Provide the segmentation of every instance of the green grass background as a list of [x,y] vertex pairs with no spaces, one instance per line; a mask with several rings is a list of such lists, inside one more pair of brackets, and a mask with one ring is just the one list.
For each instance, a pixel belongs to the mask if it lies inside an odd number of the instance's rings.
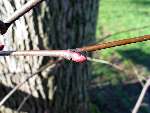
[[[97,43],[103,37],[109,34],[111,34],[119,32],[136,28],[140,28],[136,30],[132,30],[129,32],[124,32],[116,34],[106,38],[105,41],[109,41],[128,38],[131,38],[145,35],[150,34],[150,0],[100,0],[99,4],[99,14],[97,20],[97,26],[96,35]],[[146,76],[149,75],[150,69],[150,41],[146,41],[140,43],[132,44],[124,46],[107,49],[96,52],[94,57],[100,58],[109,61],[119,62],[118,64],[122,66],[127,72],[126,74],[118,72],[118,71],[106,65],[95,63],[93,63],[93,79],[94,81],[97,77],[101,79],[99,79],[98,84],[104,84],[106,83],[114,85],[112,86],[116,86],[121,83],[119,82],[125,81],[129,81],[133,79],[134,77],[136,78],[134,75],[133,68],[131,67],[136,67],[136,68],[139,72],[137,73],[143,73],[142,76]],[[127,96],[122,97],[122,95],[126,95],[127,92],[124,92],[121,88],[117,89],[115,94],[119,96],[120,94],[120,99],[123,105],[124,106],[128,106],[127,109],[132,109],[132,108],[135,103],[134,99]],[[93,113],[110,113],[106,110],[98,111],[97,109],[97,105],[93,104],[92,105]],[[120,107],[121,108],[111,108],[115,111],[111,113],[116,113],[123,112],[122,110],[126,111]],[[150,113],[150,111],[146,108],[142,108],[142,113]],[[99,103],[103,104],[102,99],[100,99]],[[118,112],[114,109],[120,109]],[[98,96],[98,98],[102,98],[104,97]],[[147,26],[146,28],[142,28],[142,27]],[[130,103],[133,102],[132,104]]]
[[[144,35],[150,34],[150,0],[100,0],[99,4],[99,13],[97,21],[97,28],[96,33],[97,41],[98,43],[101,38],[101,37],[106,36],[106,35],[111,33],[111,34],[126,30],[134,29],[135,28],[140,28],[137,30],[132,30],[129,32],[123,32],[116,35],[112,35],[112,36],[106,38],[105,41],[109,41],[127,38],[131,38]],[[125,65],[129,66],[129,63],[130,59],[126,59],[123,55],[118,52],[118,51],[135,50],[139,50],[142,52],[138,54],[137,53],[137,57],[146,55],[150,55],[150,41],[146,41],[140,43],[132,44],[124,46],[111,48],[109,49],[102,50],[96,53],[99,58],[104,59],[109,61],[111,59],[112,55],[117,59],[123,58],[124,60],[121,62]],[[142,28],[143,26],[147,26],[146,28]],[[143,61],[144,59],[144,57],[143,56]],[[149,60],[147,59],[145,59],[145,60]]]
[[[150,25],[150,0],[101,0],[100,3],[99,13],[97,21],[97,28],[96,35],[97,37],[101,37],[102,34],[103,36],[102,32],[109,33],[115,33],[121,31],[130,29],[135,28],[139,28],[145,26]],[[150,53],[149,48],[150,50],[150,41],[146,41],[148,42],[144,42],[130,45],[122,47],[118,47],[111,49],[103,50],[100,54],[104,57],[108,57],[110,56],[112,52],[116,52],[117,49],[128,49],[139,48],[146,52]],[[141,29],[140,29],[136,31],[121,33],[117,35],[112,36],[107,39],[107,41],[119,39],[128,38],[132,38],[132,37],[145,35],[150,33],[150,26],[149,28]]]

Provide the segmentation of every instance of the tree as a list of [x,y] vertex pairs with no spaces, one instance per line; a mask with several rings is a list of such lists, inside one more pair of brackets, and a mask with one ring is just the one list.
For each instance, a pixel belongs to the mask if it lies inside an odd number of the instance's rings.
[[[80,47],[84,45],[95,36],[96,20],[98,8],[98,0],[86,0],[82,1],[78,0],[64,0],[58,1],[56,0],[50,1],[51,0],[44,2],[21,18],[14,23],[5,35],[0,37],[1,42],[5,43],[8,46],[4,49],[15,50],[21,50],[44,49],[64,49]],[[10,113],[15,112],[18,107],[24,98],[24,97],[28,96],[29,98],[21,109],[20,112],[39,113],[50,113],[48,112],[57,113],[84,113],[88,112],[88,98],[87,89],[88,79],[90,72],[88,63],[79,64],[67,61],[63,61],[58,63],[50,69],[48,69],[40,73],[39,75],[32,78],[13,95],[0,109],[1,112],[6,113]],[[1,99],[17,84],[24,80],[29,75],[37,70],[51,60],[57,60],[46,57],[1,57],[0,60],[1,83],[0,87],[1,93],[0,97]],[[10,15],[24,4],[26,0],[0,0],[0,13],[3,20]]]

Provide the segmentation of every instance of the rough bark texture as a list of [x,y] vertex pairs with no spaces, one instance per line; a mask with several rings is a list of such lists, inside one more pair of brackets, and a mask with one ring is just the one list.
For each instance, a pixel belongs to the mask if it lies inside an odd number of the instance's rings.
[[[0,43],[4,43],[6,45],[5,50],[20,50],[43,49],[64,49],[80,47],[85,44],[95,36],[95,29],[98,6],[98,0],[47,0],[18,20],[10,27],[8,31],[4,36],[0,36]],[[31,79],[19,89],[16,92],[1,108],[0,106],[0,112],[5,113],[15,113],[21,102],[28,96],[29,98],[19,112],[24,113],[24,112],[31,113],[87,113],[88,111],[87,85],[89,72],[87,63],[80,64],[74,63],[67,61],[63,61],[58,64],[52,69],[48,69],[42,72],[37,76]],[[32,73],[37,71],[36,70],[51,59],[47,57],[0,57],[0,92],[1,90],[0,99],[1,99],[16,85],[22,81],[28,76]],[[19,8],[27,1],[23,0],[0,0],[0,15],[2,20],[3,20],[13,13],[17,9]]]

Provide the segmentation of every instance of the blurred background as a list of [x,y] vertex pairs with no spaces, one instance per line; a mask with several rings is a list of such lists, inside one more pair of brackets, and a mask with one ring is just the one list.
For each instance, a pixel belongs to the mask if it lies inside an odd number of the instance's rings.
[[[130,113],[136,102],[147,77],[149,76],[150,72],[150,41],[139,43],[124,46],[107,49],[95,52],[94,55],[95,58],[99,58],[107,61],[115,65],[119,66],[120,70],[106,64],[97,63],[93,63],[93,73],[90,88],[89,90],[92,103],[92,109],[93,113]],[[99,13],[97,21],[96,38],[97,42],[111,41],[120,39],[129,38],[150,34],[150,22],[149,24],[150,16],[150,0],[101,0],[99,3]],[[148,91],[141,106],[139,113],[150,113],[150,91]]]
[[[146,81],[150,74],[150,41],[143,42],[119,47],[111,48],[94,52],[88,55],[94,57],[96,62],[87,62],[80,64],[64,60],[58,63],[56,58],[44,57],[0,57],[0,101],[18,84],[34,73],[39,76],[35,76],[28,81],[13,94],[0,108],[0,113],[131,113],[132,110]],[[91,44],[136,37],[150,34],[150,0],[46,0],[12,24],[6,34],[0,37],[0,43],[5,44],[4,50],[25,50],[66,49],[82,47]],[[17,10],[21,8],[21,7],[30,0],[0,0],[0,20],[5,20]],[[150,113],[150,90],[148,90],[138,113]],[[48,68],[37,73],[38,70],[52,61],[52,65]],[[101,61],[97,60],[95,59],[100,59]]]

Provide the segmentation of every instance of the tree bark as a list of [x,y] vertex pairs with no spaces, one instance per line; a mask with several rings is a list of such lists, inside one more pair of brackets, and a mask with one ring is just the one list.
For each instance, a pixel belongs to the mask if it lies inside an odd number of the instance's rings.
[[[6,34],[0,37],[0,43],[4,43],[6,45],[5,50],[21,50],[44,49],[64,49],[75,48],[83,46],[95,36],[96,22],[98,7],[98,0],[47,0],[22,17],[18,20],[11,26]],[[5,113],[13,113],[17,112],[17,109],[25,97],[29,95],[29,98],[19,112],[24,113],[78,113],[85,113],[89,112],[88,101],[89,103],[87,91],[88,78],[90,73],[89,64],[87,63],[80,64],[67,61],[63,61],[59,63],[53,68],[45,70],[38,75],[32,78],[25,84],[21,88],[16,91],[14,95],[10,97],[6,103],[0,108],[0,112]],[[1,89],[0,99],[2,99],[11,89],[22,81],[28,76],[33,73],[50,60],[55,60],[48,57],[0,57],[0,91]],[[1,20],[4,20],[16,10],[20,8],[20,7],[27,2],[24,0],[0,0],[0,10]]]

